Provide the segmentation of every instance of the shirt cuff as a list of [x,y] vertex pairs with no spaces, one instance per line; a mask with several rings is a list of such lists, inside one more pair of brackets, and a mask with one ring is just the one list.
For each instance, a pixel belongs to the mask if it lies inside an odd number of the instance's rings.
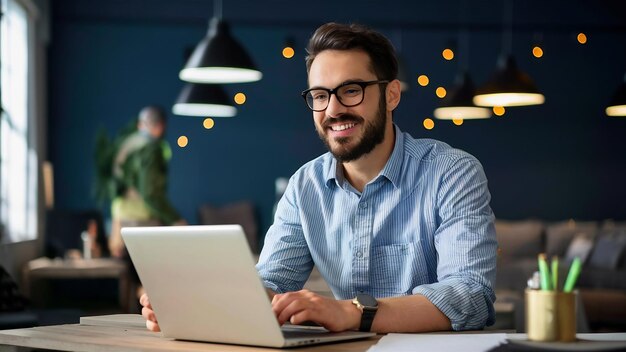
[[495,313],[492,302],[496,300],[492,290],[481,286],[477,284],[468,284],[459,280],[454,280],[424,285],[419,286],[413,289],[413,294],[419,294],[424,296],[444,314],[450,319],[452,329],[456,331],[463,330],[482,329],[486,326],[495,324]]
[[263,280],[263,283],[264,287],[271,290],[275,293],[279,294],[284,293],[275,283],[265,280]]

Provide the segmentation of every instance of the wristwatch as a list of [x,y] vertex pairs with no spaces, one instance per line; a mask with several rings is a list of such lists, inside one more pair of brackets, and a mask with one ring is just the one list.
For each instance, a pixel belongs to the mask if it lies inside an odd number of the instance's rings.
[[375,315],[378,309],[378,304],[375,298],[367,294],[357,294],[357,295],[352,302],[362,313],[361,321],[359,331],[366,332],[370,332],[371,328]]

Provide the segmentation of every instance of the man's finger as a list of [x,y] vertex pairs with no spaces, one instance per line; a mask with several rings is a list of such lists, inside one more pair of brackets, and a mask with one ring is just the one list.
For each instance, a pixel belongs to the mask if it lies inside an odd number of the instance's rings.
[[315,324],[312,325],[317,325],[319,322],[316,321],[312,315],[313,315],[313,311],[306,309],[308,310],[303,310],[298,312],[294,314],[290,317],[289,322],[292,324],[302,324],[306,322],[310,322]]
[[142,315],[145,319],[150,321],[157,322],[156,316],[154,313],[154,311],[146,307],[142,308]]
[[150,305],[149,299],[146,293],[145,293],[141,295],[140,299],[140,303],[142,306],[151,308],[151,303]]
[[159,332],[160,330],[160,328],[158,324],[150,320],[146,320],[146,326],[148,330],[155,332]]
[[295,295],[291,294],[278,294],[273,297],[272,302],[272,309],[275,315],[278,316],[296,297]]
[[311,309],[307,301],[300,299],[295,299],[289,303],[286,307],[280,311],[279,315],[277,316],[280,324],[284,324],[286,322],[291,320],[292,316],[306,311]]

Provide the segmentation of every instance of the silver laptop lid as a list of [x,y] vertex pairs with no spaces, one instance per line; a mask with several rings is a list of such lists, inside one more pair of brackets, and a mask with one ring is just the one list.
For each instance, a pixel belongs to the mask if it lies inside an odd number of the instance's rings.
[[[376,334],[352,331],[331,333],[322,328],[290,326],[281,330],[271,308],[271,304],[256,270],[254,260],[242,228],[238,225],[216,225],[211,226],[153,227],[122,228],[121,233],[140,278],[149,295],[164,336],[178,339],[274,347],[283,347],[358,339],[374,336]],[[285,337],[283,333],[298,336]]]
[[256,270],[254,260],[240,225],[217,225],[215,226],[145,227],[123,228],[121,232],[134,265],[150,299],[164,336],[180,339],[239,344],[281,347],[286,344],[264,288]]

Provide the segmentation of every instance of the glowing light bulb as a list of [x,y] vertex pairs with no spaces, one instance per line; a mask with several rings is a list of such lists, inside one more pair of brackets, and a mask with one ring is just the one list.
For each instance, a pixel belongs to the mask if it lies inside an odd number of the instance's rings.
[[292,58],[295,54],[295,50],[291,47],[289,46],[285,46],[287,47],[283,48],[282,53],[283,57],[288,59]]
[[541,58],[543,55],[543,51],[541,47],[537,46],[534,46],[532,50],[533,56],[537,58]]
[[211,118],[205,118],[203,122],[203,126],[205,129],[209,129],[213,128],[215,123],[213,119]]
[[177,139],[177,143],[179,147],[183,148],[187,146],[188,144],[188,138],[186,136],[182,135]]
[[442,55],[444,59],[449,61],[453,59],[454,58],[454,54],[453,50],[447,48],[442,51]]
[[429,84],[429,80],[428,76],[424,75],[420,75],[417,80],[419,85],[422,86],[427,86]]
[[246,96],[245,94],[240,92],[240,93],[235,94],[234,99],[235,103],[239,104],[240,105],[244,104],[246,100]]
[[493,109],[494,114],[498,116],[501,116],[505,114],[505,108],[501,106],[494,106]]
[[436,93],[437,97],[442,98],[444,98],[445,97],[447,93],[446,89],[442,87],[438,87],[436,90]]
[[423,124],[424,128],[428,130],[432,130],[434,127],[434,121],[432,119],[428,118],[426,118],[425,120],[424,118]]

